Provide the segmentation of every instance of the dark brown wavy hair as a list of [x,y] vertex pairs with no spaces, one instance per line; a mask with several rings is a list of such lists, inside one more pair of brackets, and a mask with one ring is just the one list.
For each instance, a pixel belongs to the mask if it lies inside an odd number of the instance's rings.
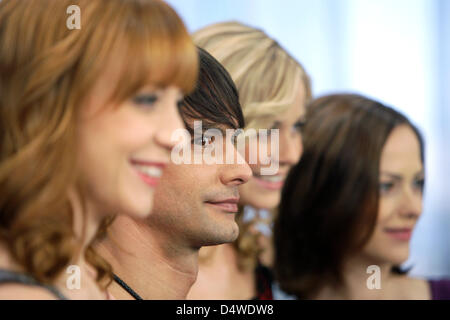
[[[68,197],[68,188],[75,188],[83,199],[83,191],[78,186],[75,158],[77,117],[92,88],[106,69],[113,63],[121,68],[117,83],[110,83],[115,89],[111,99],[117,102],[125,101],[146,84],[163,86],[171,84],[178,86],[186,93],[193,89],[197,77],[198,59],[196,50],[179,16],[164,1],[146,0],[4,0],[0,2],[0,232],[2,243],[7,247],[12,258],[28,273],[42,283],[52,283],[80,250],[80,244],[74,238],[72,207]],[[94,251],[91,245],[85,252],[86,259],[97,268],[99,281],[109,273],[109,267]],[[65,23],[69,17],[67,10],[70,5],[78,5],[81,13],[81,29],[69,30]],[[103,221],[98,232],[103,233],[109,221]]]
[[326,96],[315,100],[308,106],[307,121],[304,131],[304,153],[299,163],[290,171],[283,189],[279,212],[274,229],[275,257],[275,273],[282,289],[301,298],[311,298],[327,283],[341,284],[343,264],[348,257],[362,249],[373,233],[377,218],[379,194],[379,167],[382,150],[388,137],[393,129],[401,125],[407,125],[414,131],[420,144],[422,163],[424,159],[423,141],[418,129],[402,114],[376,101],[358,95],[342,94]]

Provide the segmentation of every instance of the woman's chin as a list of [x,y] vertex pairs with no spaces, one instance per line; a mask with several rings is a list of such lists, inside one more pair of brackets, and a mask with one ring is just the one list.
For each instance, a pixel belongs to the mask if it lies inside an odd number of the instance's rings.
[[244,203],[245,201],[245,205],[248,205],[256,209],[265,210],[272,210],[278,207],[278,206],[280,199],[280,195],[276,195],[272,197],[267,197],[255,196],[251,198],[243,200]]
[[248,205],[256,209],[260,209],[271,210],[277,208],[281,198],[281,190],[272,190],[264,188],[259,185],[253,181],[249,181],[248,183],[243,185],[239,187],[240,197],[240,203],[244,206]]

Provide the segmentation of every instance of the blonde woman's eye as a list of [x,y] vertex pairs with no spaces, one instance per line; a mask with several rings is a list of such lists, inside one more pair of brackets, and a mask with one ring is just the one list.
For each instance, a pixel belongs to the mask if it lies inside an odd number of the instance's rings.
[[280,121],[275,121],[271,127],[270,128],[271,130],[275,129],[279,129],[281,128],[281,124]]
[[302,132],[303,129],[306,123],[305,121],[297,121],[293,126],[293,130],[300,132]]

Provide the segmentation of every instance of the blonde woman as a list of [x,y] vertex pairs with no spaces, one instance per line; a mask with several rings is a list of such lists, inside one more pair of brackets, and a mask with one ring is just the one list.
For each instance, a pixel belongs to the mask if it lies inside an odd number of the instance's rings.
[[[250,163],[253,175],[247,184],[240,186],[240,210],[237,217],[240,233],[238,240],[232,244],[202,248],[200,252],[200,264],[198,278],[187,297],[193,299],[271,299],[272,295],[270,267],[272,258],[270,236],[264,235],[259,226],[262,221],[270,231],[273,209],[278,205],[284,180],[290,168],[300,160],[302,152],[302,144],[301,129],[304,123],[305,105],[311,96],[310,81],[303,67],[274,40],[262,31],[236,22],[226,22],[205,27],[193,34],[194,42],[208,51],[223,64],[235,82],[238,89],[247,129],[279,129],[279,141],[268,141],[268,143],[278,143],[279,154],[269,154],[272,163],[263,165],[258,157],[257,163]],[[261,169],[269,166],[274,162],[279,162],[279,170],[275,175],[265,176],[261,174]]]
[[[2,0],[0,4],[0,200],[0,299],[111,299],[105,288],[110,281],[111,268],[92,250],[95,239],[117,212],[137,218],[147,218],[153,206],[153,194],[161,172],[169,161],[172,131],[184,126],[176,108],[183,95],[195,86],[198,66],[196,49],[178,15],[165,2],[149,0],[78,0],[74,8],[72,0]],[[71,15],[81,14],[79,29],[69,28]]]

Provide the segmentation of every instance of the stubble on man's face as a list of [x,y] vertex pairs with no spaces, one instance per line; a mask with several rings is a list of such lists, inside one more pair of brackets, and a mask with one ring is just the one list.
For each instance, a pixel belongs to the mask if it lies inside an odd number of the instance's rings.
[[170,164],[166,169],[155,192],[155,206],[153,212],[149,218],[149,227],[158,228],[158,232],[165,230],[167,235],[172,239],[182,245],[197,247],[220,244],[234,241],[237,237],[239,230],[233,213],[222,212],[208,205],[206,201],[235,197],[239,195],[237,186],[230,187],[223,184],[220,179],[220,165],[192,165],[184,164],[178,165]]

